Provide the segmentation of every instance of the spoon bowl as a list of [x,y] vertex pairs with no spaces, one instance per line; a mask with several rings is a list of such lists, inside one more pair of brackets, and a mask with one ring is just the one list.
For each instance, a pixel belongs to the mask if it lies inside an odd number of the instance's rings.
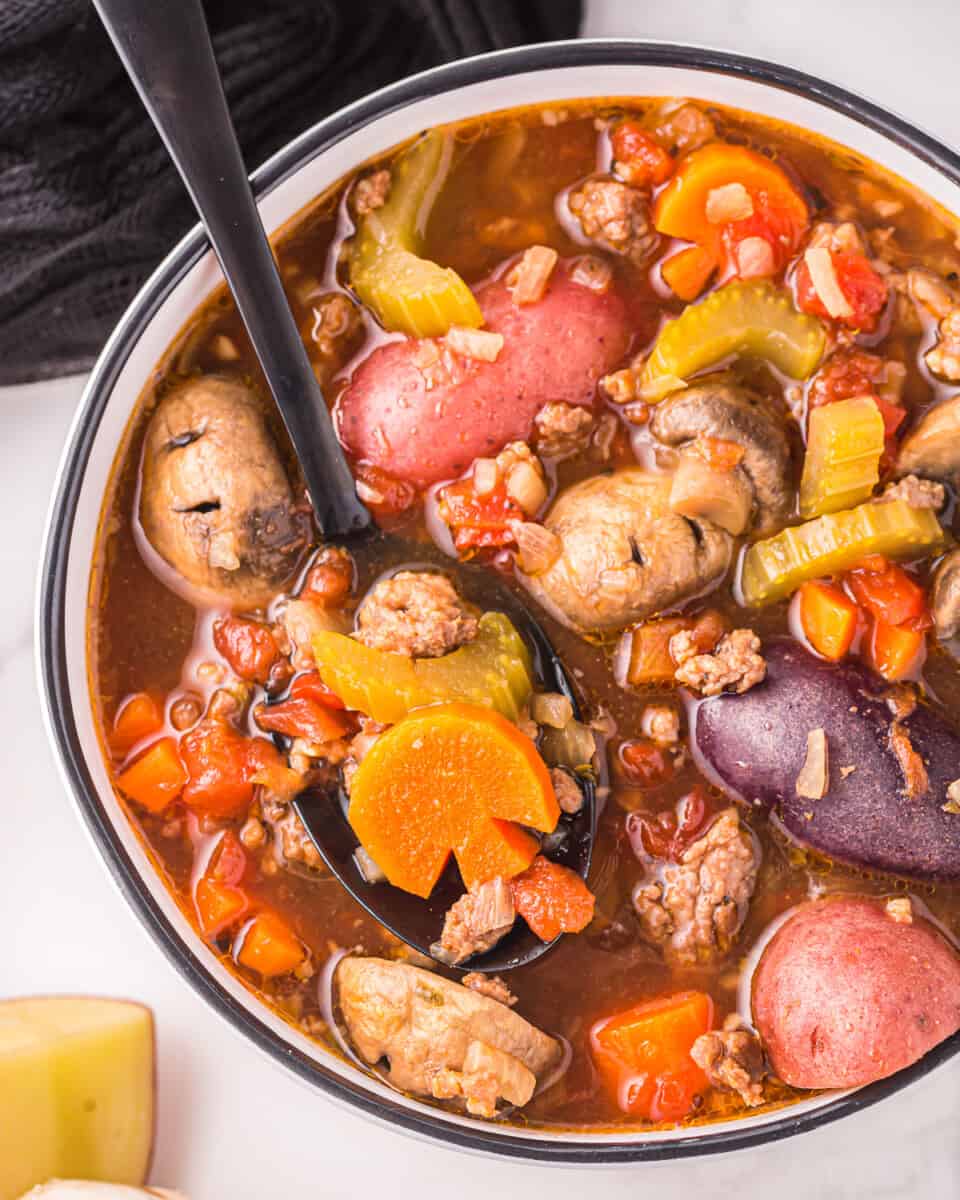
[[[342,545],[374,533],[373,518],[357,496],[354,481],[284,291],[253,197],[223,92],[200,0],[181,0],[174,8],[139,0],[94,0],[95,7],[191,196],[215,252],[292,443],[325,542]],[[445,911],[463,890],[451,868],[427,901],[387,884],[367,884],[354,858],[357,845],[339,794],[305,792],[294,804],[326,865],[356,900],[401,940],[427,955],[439,937]],[[545,690],[565,693],[578,713],[575,692],[544,631],[518,597],[487,572],[445,560],[444,568],[467,599],[478,594],[478,581],[482,579],[483,609],[505,611],[533,651],[537,681]],[[585,876],[589,868],[596,821],[594,788],[584,784],[584,805],[574,819],[564,817],[566,835],[552,856]],[[469,961],[465,969],[504,971],[532,960],[550,949],[521,923],[494,949]],[[411,548],[399,539],[384,538],[384,549],[394,554]]]

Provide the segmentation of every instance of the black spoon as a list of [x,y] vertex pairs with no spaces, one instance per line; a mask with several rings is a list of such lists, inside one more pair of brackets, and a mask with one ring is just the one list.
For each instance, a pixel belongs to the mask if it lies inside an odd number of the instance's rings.
[[[200,0],[93,0],[97,10],[200,215],[298,457],[320,529],[326,540],[340,541],[374,533],[371,515],[357,497],[353,480],[287,300],[253,197],[228,111]],[[370,914],[402,940],[427,955],[440,935],[444,912],[464,890],[452,867],[427,902],[384,883],[367,884],[353,856],[358,843],[346,819],[342,796],[305,792],[294,804],[329,869]],[[453,565],[446,558],[444,569],[454,576],[461,592],[509,615],[535,654],[537,678],[545,690],[565,693],[577,709],[573,688],[546,635],[513,591],[496,584],[494,573]],[[574,818],[563,818],[563,838],[553,856],[585,876],[590,863],[596,821],[594,787],[584,784],[584,806]],[[463,968],[500,972],[530,961],[549,949],[518,920],[513,932],[491,951],[468,962]],[[401,543],[392,550],[393,557],[423,557],[424,550]],[[385,554],[393,540],[383,537]]]

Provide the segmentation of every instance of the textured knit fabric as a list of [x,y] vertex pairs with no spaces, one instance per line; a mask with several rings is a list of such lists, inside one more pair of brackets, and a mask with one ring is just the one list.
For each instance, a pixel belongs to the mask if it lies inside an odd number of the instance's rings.
[[[0,0],[0,385],[87,369],[120,314],[146,276],[196,219],[188,199],[88,0]],[[384,84],[446,60],[524,42],[575,36],[580,20],[580,0],[206,0],[207,15],[230,106],[247,163],[251,168],[319,118]]]

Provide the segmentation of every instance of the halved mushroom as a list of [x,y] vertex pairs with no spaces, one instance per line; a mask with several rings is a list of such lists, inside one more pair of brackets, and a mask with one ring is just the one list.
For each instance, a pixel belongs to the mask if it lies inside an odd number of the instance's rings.
[[930,601],[937,637],[943,643],[960,636],[960,548],[956,548],[946,555],[938,566],[933,578]]
[[[691,446],[700,438],[712,438],[737,444],[743,451],[742,461],[728,471],[729,479],[726,487],[718,489],[719,479],[704,493],[703,506],[695,511],[707,519],[725,518],[721,523],[732,532],[739,533],[740,513],[743,506],[743,483],[751,488],[754,525],[757,532],[766,532],[783,523],[792,512],[795,494],[790,446],[784,422],[762,396],[745,388],[724,382],[712,382],[680,391],[655,407],[650,430],[660,442],[673,447]],[[688,500],[680,511],[689,517],[695,513]]]
[[144,533],[155,551],[193,591],[239,608],[265,604],[290,577],[309,538],[308,513],[296,508],[288,476],[255,394],[241,381],[219,376],[191,378],[164,397],[151,418],[145,437],[141,479],[140,519]]
[[956,480],[960,475],[960,392],[929,409],[903,441],[897,460],[897,474],[901,476],[911,474],[933,479]]
[[560,495],[545,519],[544,527],[559,539],[560,553],[551,565],[534,576],[520,575],[531,594],[562,623],[582,633],[621,628],[703,592],[720,580],[731,564],[733,538],[709,520],[685,518],[670,509],[672,476],[632,467],[607,476],[596,476],[572,486]]

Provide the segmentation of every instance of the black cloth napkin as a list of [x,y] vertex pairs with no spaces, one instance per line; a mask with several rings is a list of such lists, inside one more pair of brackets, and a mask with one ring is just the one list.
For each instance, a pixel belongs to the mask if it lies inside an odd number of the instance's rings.
[[[47,378],[88,368],[132,295],[161,258],[195,220],[190,203],[88,0],[0,0],[0,384]],[[206,0],[206,9],[225,88],[247,164],[252,169],[277,148],[324,115],[386,83],[444,61],[511,45],[576,36],[580,20],[581,0]]]

